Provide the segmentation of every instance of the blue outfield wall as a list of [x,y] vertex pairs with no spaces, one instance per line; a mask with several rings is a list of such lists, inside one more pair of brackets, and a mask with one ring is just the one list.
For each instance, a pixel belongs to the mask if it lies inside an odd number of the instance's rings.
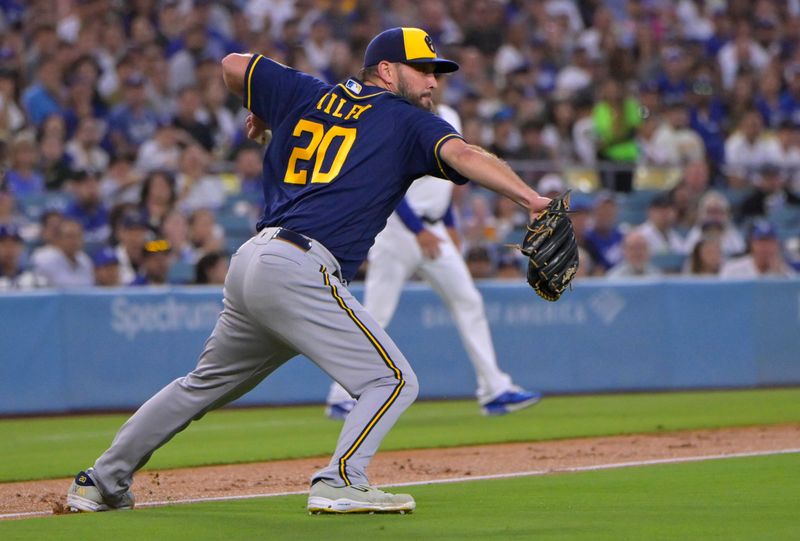
[[[674,279],[617,283],[585,279],[557,303],[544,302],[524,285],[490,282],[481,284],[500,365],[522,386],[540,389],[547,393],[758,386],[800,384],[800,280],[726,282]],[[90,290],[1,295],[0,304],[0,414],[134,408],[168,382],[191,370],[221,308],[221,290],[213,288],[175,288],[163,290]],[[474,394],[475,377],[448,312],[431,288],[414,284],[407,287],[389,331],[418,373],[422,398],[465,397]],[[300,357],[289,362],[237,403],[242,404],[269,404],[323,402],[330,379],[309,360]],[[362,289],[357,284],[352,290],[360,298]]]

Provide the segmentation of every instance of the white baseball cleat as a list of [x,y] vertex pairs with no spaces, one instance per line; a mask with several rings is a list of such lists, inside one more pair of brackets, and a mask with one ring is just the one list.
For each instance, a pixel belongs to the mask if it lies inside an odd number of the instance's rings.
[[134,498],[133,493],[129,491],[115,501],[111,501],[103,496],[87,472],[82,471],[77,474],[68,491],[66,500],[67,508],[74,512],[100,512],[114,510],[125,510],[134,508]]
[[342,487],[334,487],[323,481],[317,481],[312,485],[309,495],[307,508],[310,514],[331,513],[335,514],[354,513],[396,513],[401,514],[413,512],[416,505],[414,500],[409,494],[392,494],[368,485],[354,485]]

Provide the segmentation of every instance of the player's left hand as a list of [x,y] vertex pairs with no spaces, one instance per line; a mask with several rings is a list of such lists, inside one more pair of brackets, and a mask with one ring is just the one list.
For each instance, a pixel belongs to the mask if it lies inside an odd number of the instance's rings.
[[435,233],[427,229],[423,229],[417,234],[416,238],[424,257],[431,259],[436,259],[441,253],[440,245],[442,241]]

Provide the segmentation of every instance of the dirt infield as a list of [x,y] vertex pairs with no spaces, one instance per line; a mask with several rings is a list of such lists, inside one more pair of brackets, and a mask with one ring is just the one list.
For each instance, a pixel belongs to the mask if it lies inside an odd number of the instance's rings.
[[[800,448],[800,424],[721,429],[625,436],[591,438],[436,449],[379,452],[373,461],[370,470],[371,481],[377,485],[521,472],[536,470],[554,471],[565,468],[624,463],[635,461],[774,451]],[[326,457],[269,462],[142,472],[137,476],[134,488],[138,503],[242,495],[278,493],[307,490],[309,476],[326,463]],[[63,513],[63,499],[71,479],[6,483],[0,484],[0,515],[37,512]]]

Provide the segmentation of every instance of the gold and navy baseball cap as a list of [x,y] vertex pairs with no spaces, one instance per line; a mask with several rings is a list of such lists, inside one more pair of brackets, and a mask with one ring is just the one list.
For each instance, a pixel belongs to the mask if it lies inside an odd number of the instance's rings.
[[407,64],[434,64],[434,73],[449,73],[458,70],[459,66],[456,62],[438,57],[431,37],[423,29],[406,27],[397,27],[383,31],[372,40],[367,47],[364,60],[364,67],[371,67],[384,60],[390,62],[401,62]]

